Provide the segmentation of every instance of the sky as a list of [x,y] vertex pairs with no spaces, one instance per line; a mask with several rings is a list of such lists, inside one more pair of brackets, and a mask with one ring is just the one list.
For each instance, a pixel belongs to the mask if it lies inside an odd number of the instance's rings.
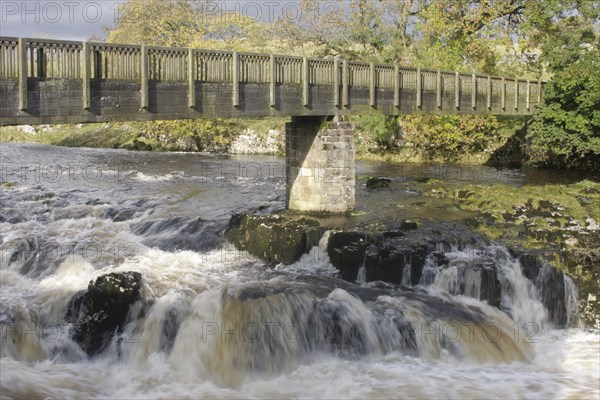
[[36,38],[49,38],[71,40],[87,40],[93,37],[105,37],[102,28],[106,26],[112,26],[121,0],[35,0],[0,0],[0,36],[6,36]]
[[[0,0],[0,36],[35,38],[46,38],[81,41],[106,37],[103,28],[113,26],[119,11],[119,4],[125,0]],[[291,17],[299,11],[298,0],[208,0],[213,2],[214,12],[238,12],[251,17],[267,20],[285,13]],[[334,0],[318,0],[324,5],[332,6],[338,3]]]

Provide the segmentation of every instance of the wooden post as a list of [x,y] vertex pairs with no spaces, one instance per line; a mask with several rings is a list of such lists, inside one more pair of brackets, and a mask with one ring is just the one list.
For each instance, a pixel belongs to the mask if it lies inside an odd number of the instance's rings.
[[504,77],[502,77],[501,84],[501,108],[504,112],[506,109],[506,81]]
[[394,107],[399,108],[401,103],[401,80],[400,69],[398,65],[395,65],[394,72]]
[[89,110],[91,106],[91,87],[90,76],[91,72],[90,53],[90,47],[88,42],[83,42],[82,47],[81,53],[82,67],[82,101],[83,103],[82,108],[85,110]]
[[349,106],[349,65],[347,60],[343,60],[342,83],[343,87],[342,94],[342,100],[344,108]]
[[490,110],[492,109],[492,85],[491,76],[488,75],[487,80],[487,109]]
[[100,51],[97,50],[93,52],[94,58],[94,78],[97,79],[101,79],[102,77],[102,56]]
[[270,72],[270,106],[274,108],[275,106],[276,108],[276,70],[275,55],[271,53],[270,58],[270,68],[269,66]]
[[303,105],[304,107],[308,107],[309,103],[309,74],[308,61],[307,57],[303,57],[302,70],[302,89]]
[[37,76],[35,75],[36,71],[35,64],[34,52],[34,48],[32,47],[30,47],[28,53],[29,51],[29,58],[31,61],[29,64],[29,73],[28,71],[29,76],[33,77]]
[[196,105],[196,86],[195,84],[196,78],[195,74],[196,70],[196,59],[194,50],[190,48],[188,51],[188,107],[193,109]]
[[41,47],[37,49],[37,76],[38,78],[42,78],[46,77],[46,59],[44,49],[45,48]]
[[527,80],[526,89],[526,108],[528,112],[530,109],[530,82],[531,81]]
[[514,109],[517,110],[518,110],[519,97],[519,83],[517,78],[515,78],[514,83],[515,87],[514,92]]
[[376,81],[376,74],[375,65],[374,63],[370,63],[370,89],[369,93],[370,93],[369,99],[370,97],[369,103],[370,107],[375,107],[376,105],[376,91],[375,87]]
[[238,107],[240,103],[239,100],[239,56],[237,51],[234,51],[232,57],[232,79],[233,89],[232,98],[234,107]]
[[542,85],[541,80],[538,80],[537,86],[538,90],[537,103],[540,104],[541,104],[542,100]]
[[457,110],[460,109],[461,88],[460,76],[459,72],[455,72],[455,107]]
[[334,107],[339,109],[340,105],[340,98],[339,94],[340,80],[340,68],[339,58],[336,56],[334,59]]
[[25,42],[23,38],[18,38],[18,59],[17,63],[18,65],[19,87],[19,109],[23,111],[27,110],[28,106],[27,95],[27,56],[26,51]]
[[416,86],[416,107],[418,108],[422,108],[422,76],[421,69],[417,67]]
[[394,107],[398,108],[400,107],[401,91],[400,93],[401,87],[401,82],[400,69],[398,65],[394,65]]
[[474,111],[475,110],[477,105],[477,78],[475,74],[472,74],[471,83],[472,83],[471,102],[471,107]]
[[436,84],[436,105],[439,111],[442,109],[442,78],[441,71],[437,69]]
[[141,92],[141,109],[147,109],[149,104],[148,97],[148,50],[145,44],[141,46],[140,61],[140,70]]

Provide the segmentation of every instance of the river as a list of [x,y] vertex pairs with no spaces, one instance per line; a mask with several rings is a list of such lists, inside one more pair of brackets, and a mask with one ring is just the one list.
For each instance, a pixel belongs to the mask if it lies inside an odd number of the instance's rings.
[[[223,241],[222,234],[232,214],[258,209],[265,213],[281,210],[285,204],[285,163],[281,158],[267,157],[134,152],[4,143],[0,144],[3,181],[0,218],[2,253],[0,283],[0,399],[47,398],[492,398],[588,399],[600,397],[599,332],[577,328],[553,329],[532,287],[509,256],[499,261],[510,296],[502,299],[504,312],[468,297],[450,295],[453,277],[436,272],[425,286],[395,295],[364,283],[347,287],[338,282],[325,251],[327,236],[307,255],[291,266],[273,268]],[[392,224],[407,218],[453,221],[466,217],[463,211],[445,209],[444,202],[412,207],[425,201],[412,183],[424,177],[453,182],[502,182],[517,185],[553,178],[545,175],[478,167],[422,165],[397,166],[357,162],[357,176],[386,175],[401,185],[394,191],[367,192],[360,178],[356,194],[360,213],[354,216],[324,218],[324,225],[348,227],[368,223]],[[108,272],[140,271],[144,281],[142,303],[125,328],[102,353],[90,359],[70,337],[72,326],[64,320],[70,299],[93,279]],[[493,340],[470,327],[454,336],[446,331],[458,313],[461,318],[494,325],[505,338]],[[341,331],[342,344],[324,343],[323,334],[334,322]],[[396,318],[403,318],[416,328],[411,337],[402,334]],[[464,253],[453,248],[446,256],[459,260]],[[534,323],[534,331],[514,327],[523,327]],[[443,328],[431,330],[432,321]]]

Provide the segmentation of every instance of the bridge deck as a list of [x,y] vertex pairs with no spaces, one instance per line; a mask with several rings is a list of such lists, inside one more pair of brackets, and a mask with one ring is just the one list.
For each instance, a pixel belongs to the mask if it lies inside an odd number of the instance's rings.
[[373,64],[335,59],[319,59],[280,55],[98,43],[0,37],[0,125],[62,123],[228,117],[332,115],[380,113],[397,115],[404,114],[469,114],[526,115],[533,113],[535,105],[543,101],[543,83],[536,81],[388,65]]

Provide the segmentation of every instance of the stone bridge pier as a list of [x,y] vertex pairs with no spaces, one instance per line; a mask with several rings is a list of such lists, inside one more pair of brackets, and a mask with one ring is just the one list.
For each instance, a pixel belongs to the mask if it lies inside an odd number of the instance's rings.
[[287,180],[286,189],[287,209],[305,212],[323,212],[342,213],[355,209],[355,161],[354,128],[349,122],[333,122],[322,116],[293,117],[286,125],[286,170]]

